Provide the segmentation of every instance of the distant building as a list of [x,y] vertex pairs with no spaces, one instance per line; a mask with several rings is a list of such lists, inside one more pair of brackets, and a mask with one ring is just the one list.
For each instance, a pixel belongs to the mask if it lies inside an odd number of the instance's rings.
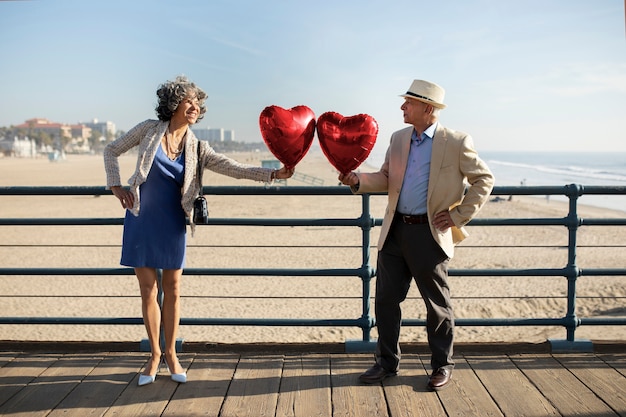
[[27,134],[31,134],[34,132],[44,132],[52,137],[73,139],[80,140],[88,140],[91,135],[91,128],[83,124],[65,124],[53,122],[43,118],[34,118],[25,121],[23,124],[16,126],[16,128],[25,130]]
[[68,138],[72,138],[72,129],[71,125],[52,122],[47,119],[41,118],[35,118],[24,121],[24,123],[16,126],[15,127],[19,129],[23,129],[28,135],[37,132],[43,132],[54,138],[60,138],[64,137]]
[[235,134],[234,130],[224,130],[224,141],[227,142],[234,142],[235,140]]
[[208,129],[208,136],[209,136],[208,140],[211,142],[223,142],[224,140],[224,129],[218,128],[214,128],[212,129]]
[[84,152],[88,151],[89,147],[88,141],[92,132],[91,128],[83,124],[65,124],[53,122],[43,118],[33,118],[26,121],[22,124],[15,127],[24,130],[26,135],[35,136],[35,134],[41,132],[45,133],[55,140],[57,148],[61,148],[62,139],[66,139],[69,143],[69,147],[78,152]]
[[93,119],[93,121],[84,123],[83,124],[88,127],[92,129],[92,132],[98,132],[101,136],[101,138],[107,139],[108,137],[112,138],[115,137],[116,127],[114,123],[109,121],[99,122],[98,119]]
[[4,137],[0,142],[0,151],[3,155],[7,156],[24,157],[33,157],[37,156],[37,149],[35,141],[28,138],[20,139],[15,136],[13,140],[8,140]]
[[208,128],[204,128],[194,127],[196,128],[192,128],[192,130],[195,136],[200,140],[208,141],[209,139],[209,130]]
[[193,128],[192,130],[194,134],[198,139],[207,141],[212,142],[234,142],[235,138],[234,130],[226,130],[222,128]]

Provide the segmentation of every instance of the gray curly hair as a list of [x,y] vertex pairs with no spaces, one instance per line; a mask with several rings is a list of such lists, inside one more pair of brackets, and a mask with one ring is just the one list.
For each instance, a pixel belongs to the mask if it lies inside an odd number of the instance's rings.
[[202,89],[197,86],[186,77],[182,75],[177,76],[175,80],[166,82],[160,85],[156,93],[158,97],[158,104],[155,110],[160,121],[169,121],[172,117],[179,104],[186,98],[191,97],[197,98],[200,111],[197,121],[201,120],[206,112],[205,100],[208,96]]

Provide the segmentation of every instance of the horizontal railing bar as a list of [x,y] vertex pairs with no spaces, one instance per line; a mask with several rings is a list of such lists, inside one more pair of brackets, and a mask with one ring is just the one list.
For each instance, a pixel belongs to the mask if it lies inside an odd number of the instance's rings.
[[0,268],[0,275],[21,275],[26,276],[39,275],[43,276],[47,275],[60,276],[66,275],[68,276],[83,275],[87,276],[92,275],[96,276],[107,275],[134,275],[134,268]]
[[[269,248],[304,248],[317,249],[317,248],[362,249],[361,245],[305,245],[287,244],[265,245],[215,245],[195,244],[191,243],[186,247],[191,248],[216,248],[220,249],[229,248],[258,248],[262,249]],[[0,247],[21,248],[121,248],[121,244],[51,244],[0,244]],[[486,248],[497,249],[502,248],[506,249],[511,248],[539,248],[568,249],[567,245],[464,245],[455,247],[455,250]],[[626,248],[626,245],[577,245],[577,248]],[[377,248],[377,246],[370,246],[371,250]]]
[[[324,226],[362,226],[363,220],[359,219],[340,218],[330,219],[298,218],[288,219],[245,218],[209,218],[206,225],[202,224],[197,226]],[[123,225],[123,218],[0,218],[0,226],[92,226]],[[468,222],[469,226],[534,226],[558,225],[568,226],[570,221],[566,218],[536,218],[516,219],[494,218],[479,218]],[[626,219],[599,218],[589,219],[580,218],[578,224],[590,226],[605,226],[626,225]],[[370,226],[381,226],[382,218],[374,218]]]
[[38,196],[45,195],[56,196],[61,195],[65,196],[88,195],[112,195],[111,191],[106,189],[104,186],[38,186],[34,187],[30,186],[5,186],[0,188],[0,195],[7,195],[16,196],[20,195],[25,196]]
[[626,269],[622,268],[609,268],[605,269],[593,268],[580,268],[579,271],[580,276],[622,276],[626,275]]
[[563,276],[567,276],[569,270],[562,268],[539,268],[535,269],[451,269],[447,272],[449,276],[493,276],[493,274],[504,277],[517,276],[531,276],[544,277]]
[[582,191],[580,196],[589,195],[626,195],[626,186],[596,186],[580,185]]
[[[301,245],[287,244],[265,245],[206,245],[188,244],[187,248],[231,248],[258,248],[262,249],[287,248],[293,248],[316,249],[322,248],[347,249],[360,249],[363,247],[359,245]],[[21,248],[121,248],[121,244],[38,244],[0,244],[0,247]],[[544,246],[548,248],[554,248],[558,246]],[[593,246],[594,248],[599,246]]]
[[530,218],[522,219],[514,218],[516,219],[496,218],[481,218],[479,219],[474,219],[468,223],[468,225],[477,226],[528,226],[567,225],[569,221],[565,218]]
[[580,226],[607,226],[626,225],[626,219],[622,219],[600,218],[592,218],[594,219],[586,218],[580,218]]
[[[201,227],[206,226],[218,226],[222,225],[233,226],[362,226],[363,219],[308,219],[304,218],[300,219],[295,218],[291,219],[269,219],[265,218],[261,219],[247,218],[209,218],[207,224],[197,225]],[[123,225],[124,218],[0,218],[0,226],[66,226],[70,225],[85,226]]]
[[106,318],[70,317],[72,318],[64,317],[0,317],[0,324],[18,324],[41,325],[46,325],[69,324],[74,325],[87,324],[110,325],[132,325],[143,324],[143,318]]
[[364,323],[362,319],[282,319],[270,318],[266,319],[254,318],[181,318],[181,325],[235,325],[258,326],[334,326],[339,326],[350,327],[359,326]]
[[[310,195],[314,196],[319,195],[342,195],[349,196],[353,195],[350,189],[344,186],[323,186],[325,187],[298,186],[203,186],[203,193],[207,195]],[[46,195],[53,196],[64,195],[68,196],[85,195],[112,195],[111,191],[106,190],[104,186],[42,186],[38,187],[24,186],[6,186],[0,188],[0,195],[11,195],[15,196],[20,195]]]
[[123,218],[0,218],[0,226],[86,226],[123,225]]
[[612,317],[608,318],[608,317],[599,318],[595,317],[591,318],[586,318],[584,317],[579,319],[581,325],[603,326],[618,325],[626,325],[626,317]]
[[[344,186],[284,186],[276,185],[274,186],[203,186],[203,193],[211,195],[311,195],[352,195],[351,189]],[[492,195],[567,195],[571,192],[578,196],[587,195],[626,195],[626,186],[601,186],[577,185],[577,188],[569,185],[559,186],[500,186],[496,185],[491,192]],[[102,186],[1,186],[0,195],[111,195],[111,191]],[[374,193],[371,195],[383,195],[386,193]]]
[[[547,326],[552,325],[561,326],[566,322],[566,318],[483,318],[455,318],[455,326],[463,326],[472,327],[489,325],[490,326]],[[402,319],[402,326],[426,326],[426,320],[424,319]]]
[[[353,326],[362,324],[363,319],[303,319],[255,318],[180,318],[180,325],[227,325],[262,326]],[[143,324],[142,318],[111,318],[89,317],[0,317],[0,324],[27,324],[32,325],[55,324],[78,325],[84,324],[105,325],[120,325]],[[566,322],[567,318],[455,318],[455,325],[471,327],[485,326],[561,326]],[[599,325],[626,324],[626,318],[594,319],[580,319],[580,324]],[[402,326],[426,327],[426,319],[402,319]]]
[[[361,296],[260,296],[238,295],[219,296],[213,295],[181,295],[181,298],[188,299],[209,299],[230,300],[249,299],[272,300],[283,300],[302,299],[311,300],[315,299],[320,300],[362,300]],[[138,295],[88,295],[80,294],[58,295],[32,294],[12,294],[8,295],[0,295],[0,299],[5,298],[64,298],[71,297],[77,299],[127,299],[125,298],[135,299],[141,297]],[[566,298],[564,297],[536,297],[539,298],[546,298],[550,299],[557,298]],[[407,299],[416,299],[411,297],[407,297]],[[483,297],[477,297],[477,299],[483,299]],[[505,297],[496,297],[500,299]],[[607,297],[598,297],[602,299]],[[534,296],[532,299],[536,299]]]
[[[210,195],[334,195],[352,195],[351,189],[344,186],[277,186],[203,186],[203,193]],[[561,186],[500,186],[496,185],[490,195],[569,195],[571,190],[573,194],[578,196],[589,195],[626,195],[626,186],[600,186],[576,185],[578,189],[569,185]],[[112,195],[111,191],[102,186],[1,186],[0,195]],[[386,195],[382,193],[372,193],[372,195]]]
[[[229,325],[262,326],[347,326],[351,327],[363,325],[363,319],[286,319],[270,318],[266,319],[254,318],[180,318],[180,325]],[[83,325],[87,324],[96,325],[130,325],[143,324],[143,319],[139,317],[135,318],[110,318],[88,317],[0,317],[0,325],[6,324],[37,325],[66,324],[64,325]]]
[[[254,268],[189,268],[182,271],[186,275],[215,276],[229,275],[244,275],[257,276],[261,275],[276,276],[359,276],[367,270],[360,268],[312,269],[276,269]],[[130,268],[0,268],[0,275],[66,275],[70,276],[81,275],[134,275],[134,270]],[[448,271],[449,276],[487,276],[491,277],[500,276],[504,277],[517,276],[530,276],[543,277],[560,276],[564,277],[569,275],[569,269],[561,268],[541,268],[537,269],[452,269]],[[626,268],[596,269],[579,269],[578,275],[593,276],[617,276],[626,275]]]
[[[217,299],[221,300],[248,299],[275,300],[284,300],[301,299],[312,300],[316,299],[321,300],[362,300],[361,296],[260,296],[238,295],[219,296],[215,295],[181,295],[181,298],[190,299]],[[88,295],[80,294],[58,295],[36,294],[12,294],[8,295],[0,295],[0,299],[7,298],[65,298],[70,297],[78,299],[112,299],[139,298],[139,295]],[[521,301],[530,300],[563,300],[567,299],[567,295],[541,296],[510,296],[500,295],[498,296],[451,296],[450,298],[456,300],[500,300],[504,299]],[[599,299],[626,300],[626,296],[585,296],[577,295],[577,300],[592,300]],[[414,297],[408,296],[404,300],[421,300],[421,297]],[[373,296],[370,300],[375,300]]]
[[[207,268],[190,268],[183,271],[184,275],[200,275],[207,276],[216,275],[267,276],[309,276],[313,277],[328,276],[348,276],[357,277],[368,271],[363,268],[311,269],[275,269],[253,268],[217,268],[213,269]],[[5,275],[65,275],[69,276],[84,275],[134,275],[134,270],[131,268],[0,268],[0,276]]]
[[572,185],[558,186],[495,186],[490,195],[570,195],[570,189],[575,196],[591,195],[626,195],[626,186],[595,186],[571,184]]

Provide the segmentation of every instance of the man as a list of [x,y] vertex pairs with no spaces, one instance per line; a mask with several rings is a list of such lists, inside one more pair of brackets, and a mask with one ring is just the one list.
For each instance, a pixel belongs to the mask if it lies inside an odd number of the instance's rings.
[[463,226],[473,218],[487,200],[494,183],[494,177],[485,163],[479,158],[470,135],[446,128],[438,122],[439,111],[444,108],[444,89],[438,85],[424,80],[414,80],[406,94],[401,108],[405,123],[412,125],[393,134],[382,166],[378,172],[339,174],[339,180],[357,193],[388,192],[388,202],[378,243],[378,252],[375,310],[379,338],[376,349],[376,363],[359,377],[363,383],[375,383],[397,374],[401,356],[399,344],[401,321],[400,303],[405,299],[413,278],[416,283],[427,309],[426,325],[433,372],[429,377],[428,386],[431,390],[439,390],[448,385],[454,365],[453,354],[454,319],[448,283],[448,263],[454,252],[454,246],[468,235]]

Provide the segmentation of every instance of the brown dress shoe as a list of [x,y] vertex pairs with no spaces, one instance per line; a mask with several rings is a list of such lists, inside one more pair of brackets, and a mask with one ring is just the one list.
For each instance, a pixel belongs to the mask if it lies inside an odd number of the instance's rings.
[[359,379],[361,382],[369,384],[376,383],[383,381],[383,380],[388,377],[394,376],[398,373],[394,371],[389,371],[385,369],[377,363],[361,375],[360,375]]
[[451,370],[444,368],[439,368],[433,372],[429,378],[428,387],[430,389],[436,391],[440,390],[446,387],[450,381],[451,377]]

